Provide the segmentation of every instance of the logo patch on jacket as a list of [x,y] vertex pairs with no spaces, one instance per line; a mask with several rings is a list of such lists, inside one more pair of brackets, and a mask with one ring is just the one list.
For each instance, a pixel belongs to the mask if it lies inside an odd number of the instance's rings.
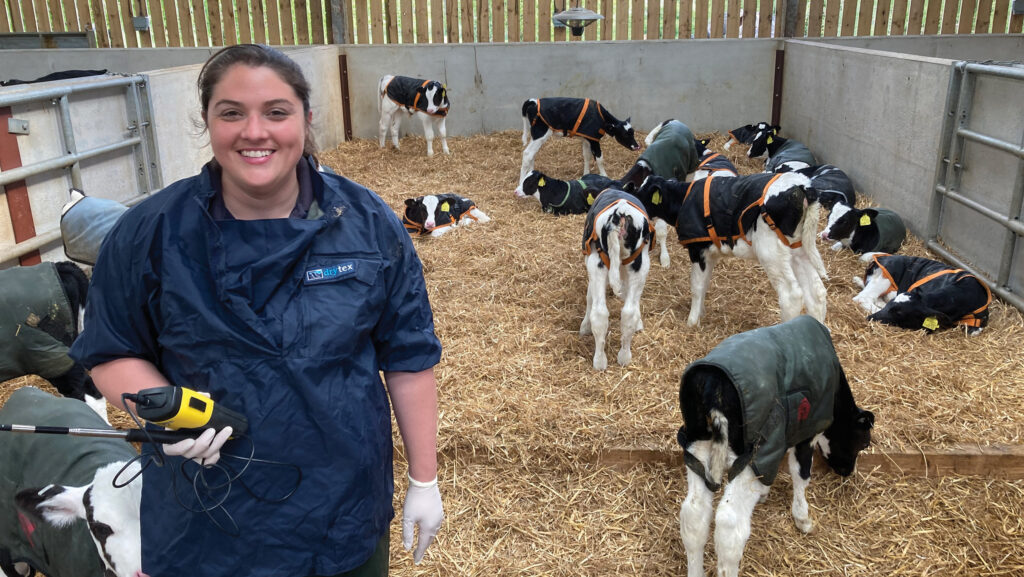
[[325,283],[337,281],[354,275],[356,271],[356,262],[345,262],[340,264],[308,269],[305,273],[304,284],[308,285]]
[[798,407],[798,422],[802,422],[806,420],[810,415],[811,409],[811,405],[808,399],[805,396],[801,401]]

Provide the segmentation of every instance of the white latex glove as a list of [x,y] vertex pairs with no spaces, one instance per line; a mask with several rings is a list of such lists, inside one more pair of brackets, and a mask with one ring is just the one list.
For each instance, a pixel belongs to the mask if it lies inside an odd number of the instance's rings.
[[164,444],[163,449],[165,454],[173,456],[183,456],[205,466],[212,466],[218,462],[221,448],[233,432],[232,427],[226,426],[218,432],[213,428],[208,428],[196,438],[185,439],[172,444]]
[[414,563],[418,564],[422,559],[427,548],[433,540],[443,520],[444,513],[436,478],[428,483],[418,482],[408,475],[409,485],[403,507],[402,527],[403,531],[403,544],[406,551],[410,550],[413,545],[415,526],[419,527],[417,547],[414,552]]

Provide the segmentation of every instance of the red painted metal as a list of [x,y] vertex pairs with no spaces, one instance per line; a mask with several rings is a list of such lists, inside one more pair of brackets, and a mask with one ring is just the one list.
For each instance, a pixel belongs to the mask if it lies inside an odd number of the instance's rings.
[[[4,188],[16,244],[37,236],[36,234],[26,182],[22,180],[8,184]],[[7,131],[8,120],[13,116],[11,107],[0,107],[0,170],[8,171],[22,166],[17,136]],[[41,263],[40,253],[36,250],[19,258],[20,265],[27,266]]]

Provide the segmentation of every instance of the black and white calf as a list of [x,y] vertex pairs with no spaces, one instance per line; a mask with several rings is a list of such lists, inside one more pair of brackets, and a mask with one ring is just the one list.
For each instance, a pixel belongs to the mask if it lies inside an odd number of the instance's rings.
[[712,175],[730,177],[738,176],[738,171],[735,165],[724,155],[707,148],[709,141],[708,139],[697,139],[695,145],[699,162],[691,178],[686,180],[699,180]]
[[850,205],[840,203],[833,206],[826,225],[821,234],[822,240],[833,241],[832,250],[838,251],[846,247],[858,254],[874,252],[893,253],[897,252],[906,237],[906,228],[900,216],[891,210],[880,208],[857,209]]
[[640,201],[626,192],[612,188],[604,191],[596,200],[587,215],[582,245],[588,274],[587,303],[586,310],[580,329],[580,335],[593,334],[595,342],[593,365],[596,370],[607,369],[605,346],[609,314],[606,297],[609,284],[615,295],[622,297],[623,305],[620,315],[621,343],[617,359],[620,366],[627,366],[631,360],[631,343],[634,333],[643,328],[639,305],[650,266],[649,247],[652,242],[652,228]]
[[759,174],[729,178],[712,177],[690,183],[683,183],[651,176],[636,194],[647,209],[674,224],[680,243],[687,247],[691,262],[691,305],[687,322],[690,327],[698,325],[704,312],[704,301],[717,260],[730,255],[759,261],[778,296],[782,321],[793,319],[805,308],[808,313],[823,322],[826,314],[826,289],[821,279],[828,277],[815,243],[819,206],[808,193],[809,179],[800,173],[778,174]]
[[591,159],[595,157],[598,170],[602,176],[607,176],[601,152],[600,140],[607,133],[623,146],[637,151],[640,147],[635,138],[635,132],[629,119],[619,120],[597,101],[589,99],[555,97],[557,98],[530,99],[524,102],[522,107],[523,127],[522,141],[524,149],[517,193],[521,192],[522,183],[533,169],[535,156],[543,144],[553,132],[572,137],[577,135],[583,139],[582,146],[584,166],[583,174],[590,173]]
[[974,275],[941,262],[925,258],[879,253],[867,253],[860,258],[869,262],[863,280],[856,276],[853,281],[863,289],[852,299],[869,314],[868,319],[912,330],[923,329],[929,332],[959,326],[964,326],[968,335],[977,335],[987,326],[992,295],[988,286]]
[[0,334],[6,335],[0,341],[0,382],[31,374],[37,375],[49,381],[62,395],[84,401],[105,420],[107,415],[105,402],[84,367],[71,359],[68,350],[81,331],[88,288],[88,280],[83,270],[72,261],[46,262],[31,266],[10,268],[0,271]]
[[439,194],[406,199],[404,215],[402,221],[407,230],[412,235],[439,237],[458,226],[467,226],[474,222],[486,223],[490,221],[489,217],[474,204],[472,200],[453,194]]
[[729,150],[734,143],[751,144],[756,134],[762,131],[769,130],[777,133],[778,127],[766,122],[760,122],[756,124],[748,124],[728,131],[729,139],[724,146],[724,150]]
[[[852,181],[846,173],[833,165],[826,164],[817,166],[801,168],[797,171],[809,177],[811,182],[811,188],[815,189],[818,202],[827,210],[832,211],[836,204],[842,204],[853,208],[856,204],[856,193]],[[787,170],[781,169],[775,172],[784,172]]]
[[618,183],[610,178],[596,174],[584,174],[580,179],[568,181],[559,180],[548,176],[538,171],[534,170],[526,177],[516,195],[522,198],[533,197],[540,201],[543,212],[559,215],[572,214],[583,214],[587,212],[598,195],[605,189]]
[[767,155],[764,172],[773,173],[799,169],[817,165],[818,163],[815,157],[805,145],[795,140],[783,138],[778,135],[779,126],[770,126],[760,130],[755,135],[747,152],[748,158],[756,158]]
[[[118,474],[137,454],[131,444],[121,439],[14,433],[1,433],[6,435],[0,445],[0,458],[4,464],[0,474],[0,563],[0,569],[8,576],[28,577],[37,571],[51,577],[138,577],[141,573],[141,549],[139,512],[142,484],[141,476],[123,485],[140,471],[137,462]],[[52,426],[102,429],[110,428],[83,403],[54,396],[32,387],[23,387],[13,392],[0,412],[0,422],[36,426]]]
[[725,487],[715,514],[715,547],[718,576],[737,577],[743,552],[751,532],[751,518],[756,504],[766,496],[785,457],[793,484],[792,516],[798,529],[807,534],[813,527],[805,494],[809,482],[814,448],[818,447],[828,465],[839,475],[848,476],[854,471],[858,454],[870,445],[874,414],[857,407],[826,327],[810,317],[801,316],[785,323],[734,335],[721,342],[707,356],[689,365],[681,378],[679,398],[684,423],[676,438],[684,450],[688,493],[680,508],[680,533],[686,552],[688,577],[705,576],[703,555],[710,531],[714,494],[721,486]]
[[420,116],[426,141],[427,155],[433,156],[433,142],[435,129],[439,136],[444,154],[450,153],[446,138],[446,118],[451,108],[446,87],[438,81],[390,75],[385,75],[380,80],[378,86],[378,102],[380,114],[379,133],[379,146],[384,149],[387,132],[391,128],[392,144],[397,151],[400,147],[398,133],[402,117],[397,113],[403,110],[411,116],[416,115]]

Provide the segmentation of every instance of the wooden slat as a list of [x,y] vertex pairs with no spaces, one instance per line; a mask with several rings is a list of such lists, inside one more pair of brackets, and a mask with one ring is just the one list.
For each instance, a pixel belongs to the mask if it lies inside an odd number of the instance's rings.
[[774,21],[773,32],[773,36],[776,38],[782,38],[785,34],[785,23],[787,20],[786,12],[788,3],[783,0],[778,0],[777,7],[777,15]]
[[264,9],[267,22],[266,39],[267,43],[271,45],[281,45],[280,12],[277,7],[277,0],[265,0]]
[[962,0],[957,29],[957,34],[971,34],[974,23],[975,12],[978,8],[978,0]]
[[742,0],[743,10],[740,19],[740,37],[747,38],[752,38],[756,37],[757,19],[757,0]]
[[220,12],[220,6],[217,0],[204,0],[206,7],[205,15],[209,26],[210,38],[211,46],[224,46],[222,23]]
[[34,0],[34,11],[33,9],[34,21],[31,31],[36,32],[51,32],[48,11],[45,0]]
[[[383,5],[382,0],[370,0],[369,5],[370,21],[371,25],[370,28],[371,40],[373,44],[382,44],[386,43],[385,33]],[[448,0],[450,6],[454,4],[454,0]],[[328,2],[327,6],[331,5]]]
[[398,22],[397,15],[400,8],[399,0],[384,0],[384,15],[387,33],[387,44],[399,44],[399,39]]
[[652,40],[661,38],[661,0],[648,0],[645,2],[646,18],[646,39]]
[[886,0],[878,1],[876,0],[876,6],[875,19],[873,31],[873,36],[883,36],[888,35],[888,31],[890,15],[890,1]]
[[715,0],[712,4],[711,8],[710,23],[710,38],[722,38],[725,31],[724,23],[725,11],[725,3],[720,0]]
[[797,14],[797,28],[793,33],[796,38],[802,38],[804,35],[804,29],[807,25],[807,0],[797,0],[796,4]]
[[[584,28],[584,35],[581,39],[590,40],[596,40],[598,32],[598,23],[596,22]],[[583,0],[581,5],[586,8],[598,13],[600,12],[599,0]]]
[[9,4],[11,11],[11,26],[13,32],[24,32],[23,16],[20,2],[9,2]]
[[139,47],[138,35],[134,28],[132,19],[133,9],[132,0],[120,0],[120,8],[122,27],[124,32],[126,47],[131,48],[135,48]]
[[445,16],[445,26],[444,30],[445,38],[444,42],[453,43],[459,43],[458,12],[458,4],[457,0],[445,0],[444,4]]
[[1011,16],[1009,27],[1009,33],[1015,34],[1019,34],[1024,32],[1024,15],[1017,14]]
[[616,8],[615,29],[614,40],[623,40],[628,38],[628,18],[629,0],[616,0]]
[[631,23],[630,40],[643,40],[644,29],[644,16],[645,0],[631,0],[630,25]]
[[1005,33],[1007,29],[1007,19],[1010,5],[1013,0],[995,0],[995,7],[992,19],[992,33],[997,34]]
[[773,0],[759,0],[757,27],[757,36],[763,38],[771,37],[772,33],[771,29],[772,17],[774,13],[773,8]]
[[63,19],[60,2],[59,0],[48,0],[45,13],[47,14],[46,18],[49,27],[49,31],[56,32],[61,32],[65,31],[64,28]]
[[[175,5],[173,12],[177,22],[173,28],[176,32],[176,39],[177,43],[171,46],[187,47],[194,46],[194,42],[190,17],[188,0],[164,0]],[[168,22],[169,37],[173,26]],[[167,18],[171,18],[171,13],[169,13]],[[96,0],[92,0],[94,5]],[[253,0],[258,3],[259,0]]]
[[290,0],[278,0],[277,7],[279,14],[279,18],[281,29],[281,41],[282,45],[295,45],[294,20],[291,15],[290,4]]
[[268,27],[266,23],[266,16],[264,0],[250,0],[250,5],[252,21],[252,34],[254,43],[268,43],[267,38],[267,33]]
[[125,46],[121,22],[118,10],[117,0],[106,0],[105,4],[108,17],[107,25],[110,32],[110,47],[115,48],[124,48]]
[[477,42],[481,43],[490,41],[489,12],[490,7],[489,0],[475,0],[477,12]]
[[368,8],[366,0],[354,0],[355,7],[353,12],[354,18],[353,17],[354,38],[349,39],[350,43],[361,44],[369,44],[369,27]]
[[77,25],[73,0],[68,0],[68,4],[66,7],[61,0],[51,0],[49,5],[52,18],[54,31],[64,32],[77,30]]
[[663,14],[661,34],[661,38],[666,39],[675,39],[679,37],[680,19],[677,14],[677,0],[664,0],[664,4],[662,8]]
[[840,4],[839,0],[828,0],[825,10],[824,33],[824,37],[834,37],[838,36],[839,25],[840,21]]
[[924,8],[925,0],[910,0],[910,4],[907,17],[906,30],[906,35],[921,35],[922,29],[924,18]]
[[958,12],[958,6],[959,0],[945,0],[943,9],[940,32],[942,34],[950,34],[955,33],[956,27],[956,19]]
[[7,9],[5,4],[0,3],[0,33],[10,33],[14,31],[12,24],[12,19]]
[[[857,28],[855,34],[858,36],[870,36],[872,33],[871,23],[874,12],[871,8],[876,0],[860,0],[861,4],[858,11],[858,17]],[[889,0],[881,0],[883,3]]]
[[929,0],[927,3],[926,10],[924,14],[924,21],[923,33],[927,35],[937,34],[940,27],[940,15],[942,0]]
[[409,21],[413,29],[413,37],[416,43],[421,44],[429,43],[429,29],[427,21],[427,0],[412,0],[413,19]]
[[466,43],[472,43],[475,41],[473,29],[474,18],[473,11],[473,0],[458,0],[459,2],[461,37],[461,42]]
[[236,0],[237,4],[236,24],[238,35],[238,39],[240,43],[253,43],[253,32],[250,20],[252,13],[248,0]]
[[522,42],[535,42],[537,38],[536,29],[536,18],[537,6],[535,0],[523,0],[521,10],[523,25],[521,37]]
[[34,3],[26,0],[22,5],[23,31],[26,32],[38,32],[37,27]]
[[167,47],[167,39],[165,17],[164,13],[165,9],[161,0],[148,0],[148,8],[147,13],[150,17],[152,34],[151,33],[152,46],[157,47]]
[[974,32],[976,34],[988,34],[990,25],[991,25],[992,5],[992,0],[980,0],[978,8],[978,17],[976,21]]
[[105,7],[103,2],[99,0],[92,0],[90,7],[90,15],[94,27],[97,46],[101,48],[110,47],[110,41],[105,13]]
[[[325,26],[324,9],[324,0],[310,0],[311,30],[311,43],[318,45],[331,44],[328,38],[331,34]],[[326,5],[329,7],[329,0]]]
[[[69,31],[85,31],[89,20],[88,15],[88,4],[86,0],[63,0],[65,19]],[[8,11],[3,9],[3,3],[0,1],[0,12],[3,12],[3,16],[0,16],[0,21],[7,19],[9,16]]]
[[891,22],[890,35],[895,36],[901,36],[906,34],[906,21],[908,4],[907,0],[893,0],[893,5],[891,17]]
[[807,29],[807,36],[813,38],[820,37],[822,33],[823,4],[821,1],[813,0],[810,4],[807,20],[808,24]]
[[727,0],[726,7],[725,35],[729,38],[737,38],[739,35],[740,19],[740,0]]
[[596,24],[599,28],[599,35],[601,40],[610,40],[613,38],[615,26],[615,19],[614,12],[616,4],[614,0],[600,0],[601,7],[599,11],[605,18]]
[[497,42],[501,43],[505,42],[505,15],[504,0],[491,0],[491,17],[492,33],[491,38],[492,42]]
[[432,43],[437,44],[443,44],[445,41],[445,29],[444,20],[445,0],[431,0],[430,8],[431,12],[430,34]]
[[847,0],[843,5],[840,32],[840,36],[851,36],[855,34],[856,14],[857,1]]
[[295,0],[296,37],[296,43],[300,45],[311,45],[310,35],[309,14],[309,3],[305,0]]
[[709,38],[709,5],[708,0],[694,0],[696,4],[693,23],[693,38],[700,39]]
[[[223,38],[223,46],[228,46],[238,44],[238,25],[237,20],[238,16],[235,11],[233,0],[221,0],[221,19]],[[207,1],[212,3],[212,0]]]

